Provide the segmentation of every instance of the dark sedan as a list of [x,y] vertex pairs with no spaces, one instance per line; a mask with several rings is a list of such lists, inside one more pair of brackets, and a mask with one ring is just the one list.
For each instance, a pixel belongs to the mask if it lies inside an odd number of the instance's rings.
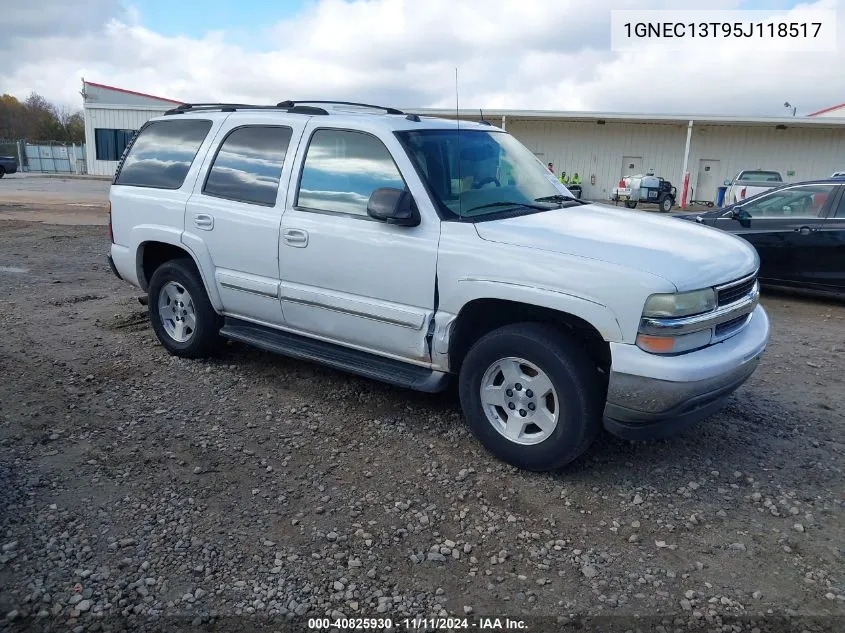
[[12,156],[0,156],[0,179],[6,174],[11,174],[16,172],[18,168],[18,164],[16,158]]
[[736,234],[752,244],[760,256],[760,279],[763,284],[825,292],[845,293],[845,182],[839,178],[789,184],[769,190],[730,206],[698,214],[677,214],[679,218],[694,221]]

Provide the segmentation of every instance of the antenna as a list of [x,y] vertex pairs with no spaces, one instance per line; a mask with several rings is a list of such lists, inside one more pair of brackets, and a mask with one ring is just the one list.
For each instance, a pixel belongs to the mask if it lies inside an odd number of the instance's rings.
[[463,181],[461,171],[460,127],[459,108],[458,75],[458,69],[456,66],[455,71],[455,82],[456,104],[456,115],[457,137],[457,159],[458,185],[459,218],[462,218],[462,197]]

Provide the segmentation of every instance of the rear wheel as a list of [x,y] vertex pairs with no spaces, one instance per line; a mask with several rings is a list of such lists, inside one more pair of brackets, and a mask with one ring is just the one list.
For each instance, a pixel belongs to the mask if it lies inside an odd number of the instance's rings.
[[211,305],[199,274],[192,260],[184,258],[167,261],[156,269],[151,278],[148,291],[148,302],[150,317],[155,333],[164,347],[173,355],[189,358],[203,357],[211,354],[217,348],[220,319]]
[[600,428],[601,397],[596,367],[575,340],[548,325],[524,323],[505,326],[485,335],[471,348],[462,365],[459,378],[462,409],[473,433],[493,455],[512,465],[529,470],[545,471],[558,469],[575,460],[589,447]]
[[672,210],[673,205],[673,201],[671,197],[667,196],[660,201],[660,207],[661,211],[668,213]]
[[0,167],[0,178],[2,178],[5,174],[5,168],[1,166]]
[[625,201],[625,206],[630,209],[632,209],[636,208],[638,202],[630,200],[626,200],[628,201]]

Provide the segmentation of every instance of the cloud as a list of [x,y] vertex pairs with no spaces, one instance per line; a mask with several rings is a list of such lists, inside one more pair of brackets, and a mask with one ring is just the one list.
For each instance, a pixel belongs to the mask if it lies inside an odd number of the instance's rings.
[[[796,103],[803,114],[839,101],[845,93],[844,53],[749,52],[714,43],[711,50],[683,53],[660,50],[623,53],[610,52],[609,10],[643,7],[635,0],[595,0],[588,5],[578,0],[425,0],[317,0],[289,19],[256,28],[252,48],[231,42],[224,31],[208,32],[201,37],[165,36],[143,26],[143,11],[124,10],[116,0],[94,0],[80,5],[49,1],[3,10],[4,26],[0,50],[14,51],[0,67],[2,89],[22,97],[33,89],[53,100],[79,105],[79,77],[173,98],[196,101],[221,100],[273,103],[286,98],[344,99],[383,103],[400,107],[453,107],[455,96],[455,70],[458,66],[461,107],[553,109],[608,111],[782,115],[784,100]],[[649,8],[686,8],[689,0],[650,1]],[[741,0],[711,0],[708,9],[740,8]],[[836,0],[821,0],[813,6],[836,9]]]

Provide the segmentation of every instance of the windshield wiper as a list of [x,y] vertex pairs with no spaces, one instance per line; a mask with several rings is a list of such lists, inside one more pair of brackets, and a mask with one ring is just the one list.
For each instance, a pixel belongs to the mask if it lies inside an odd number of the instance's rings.
[[535,199],[535,202],[570,202],[568,201],[577,202],[581,202],[583,201],[574,197],[561,194],[555,194],[548,196],[540,197]]
[[521,207],[545,211],[546,210],[550,210],[550,207],[526,203],[511,201],[497,201],[470,208],[467,212],[488,208],[507,206],[512,206]]

